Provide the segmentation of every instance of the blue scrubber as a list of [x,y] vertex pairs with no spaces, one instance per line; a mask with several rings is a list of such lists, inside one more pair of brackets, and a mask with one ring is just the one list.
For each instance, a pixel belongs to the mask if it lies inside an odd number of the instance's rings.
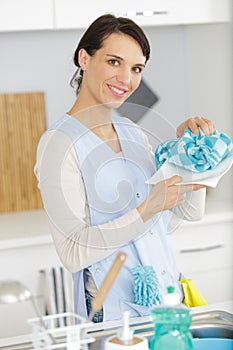
[[133,276],[134,286],[134,293],[135,303],[139,305],[150,307],[151,307],[160,303],[158,285],[159,283],[157,275],[153,267],[151,266],[145,266],[139,265],[137,266],[131,270]]

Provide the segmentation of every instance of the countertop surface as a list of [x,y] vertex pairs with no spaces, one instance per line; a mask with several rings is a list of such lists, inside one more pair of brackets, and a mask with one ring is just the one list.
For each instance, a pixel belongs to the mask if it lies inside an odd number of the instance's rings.
[[5,249],[17,247],[28,246],[43,244],[52,243],[52,239],[50,231],[50,227],[48,218],[44,210],[33,210],[29,211],[24,211],[18,212],[4,213],[0,214],[0,249]]
[[[52,237],[51,237],[49,220],[44,210],[30,210],[32,211],[27,211],[7,213],[0,213],[0,250],[18,247],[52,243]],[[211,210],[207,211],[202,220],[194,222],[183,221],[180,226],[193,226],[197,227],[201,225],[205,225],[223,222],[233,222],[233,211],[223,206],[221,211],[220,209],[217,213]]]

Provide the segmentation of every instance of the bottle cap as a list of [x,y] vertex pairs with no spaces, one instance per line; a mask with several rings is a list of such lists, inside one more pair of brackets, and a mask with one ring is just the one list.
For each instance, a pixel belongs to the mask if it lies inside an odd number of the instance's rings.
[[180,303],[180,298],[179,293],[175,292],[175,288],[173,286],[169,286],[167,289],[167,295],[166,293],[163,297],[163,303],[164,305],[168,305],[172,306],[179,305]]

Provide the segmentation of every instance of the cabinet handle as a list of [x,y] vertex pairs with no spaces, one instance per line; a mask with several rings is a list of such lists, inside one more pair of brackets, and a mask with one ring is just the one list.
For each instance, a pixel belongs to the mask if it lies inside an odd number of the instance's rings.
[[168,11],[166,10],[155,10],[157,11],[149,10],[145,10],[143,11],[129,11],[125,13],[121,13],[120,16],[135,17],[149,17],[161,15],[167,15],[168,13]]
[[224,246],[225,245],[220,243],[218,244],[217,244],[209,246],[196,248],[192,248],[184,249],[180,250],[180,253],[191,253],[207,251],[223,248]]

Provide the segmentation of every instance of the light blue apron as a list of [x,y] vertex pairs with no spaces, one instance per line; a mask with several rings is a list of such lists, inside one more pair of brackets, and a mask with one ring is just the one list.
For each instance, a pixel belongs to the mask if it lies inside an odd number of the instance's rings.
[[[151,187],[145,183],[155,171],[155,161],[132,122],[126,118],[113,116],[112,120],[120,142],[123,156],[118,155],[105,143],[76,119],[67,114],[51,128],[65,132],[71,139],[76,152],[85,186],[90,212],[91,225],[101,225],[117,218],[138,207],[148,196]],[[121,247],[116,248],[115,252],[108,257],[88,267],[92,275],[98,290],[99,289],[119,250],[127,253],[127,259],[103,306],[104,321],[120,319],[122,310],[129,309],[131,317],[149,315],[149,308],[135,304],[134,300],[133,283],[131,269],[140,264],[153,266],[159,280],[159,296],[166,292],[167,286],[172,284],[182,294],[178,280],[180,274],[175,262],[174,257],[166,239],[167,226],[169,218],[169,213],[165,211],[156,215],[145,224],[144,232],[136,239]],[[85,277],[84,270],[73,273],[74,283],[74,294],[75,312],[85,317],[87,316],[85,297]]]

